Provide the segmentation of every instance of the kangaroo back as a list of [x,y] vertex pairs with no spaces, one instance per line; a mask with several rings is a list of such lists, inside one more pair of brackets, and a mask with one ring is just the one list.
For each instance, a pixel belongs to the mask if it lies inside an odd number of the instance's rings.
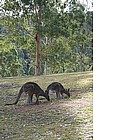
[[50,100],[48,95],[41,89],[39,85],[33,82],[28,82],[24,84],[19,91],[17,98],[15,102],[10,104],[4,104],[7,105],[13,105],[17,104],[20,98],[22,93],[24,92],[28,94],[28,98],[27,103],[32,104],[32,99],[34,94],[35,95],[37,99],[36,102],[36,104],[39,104],[38,98],[40,97],[38,96],[43,96],[49,101]]
[[23,92],[31,92],[34,88],[34,86],[32,82],[27,82],[29,83],[25,83],[21,88],[19,91],[17,98],[15,102],[10,104],[4,104],[7,105],[13,105],[17,104]]
[[61,83],[57,82],[54,82],[52,83],[48,86],[46,91],[44,91],[48,94],[49,94],[49,90],[57,92],[56,93],[57,98],[60,98],[60,92],[62,96],[63,99],[63,93],[65,93],[69,98],[70,96],[69,90],[70,89],[66,90]]

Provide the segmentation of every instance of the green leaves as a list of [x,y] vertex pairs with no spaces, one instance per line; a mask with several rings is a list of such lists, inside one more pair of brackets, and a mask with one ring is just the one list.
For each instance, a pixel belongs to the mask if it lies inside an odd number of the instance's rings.
[[[36,48],[35,50],[35,36],[37,32],[40,34],[41,42],[41,70],[43,75],[45,61],[47,61],[47,73],[71,72],[75,71],[79,71],[80,59],[82,55],[82,62],[83,70],[89,70],[89,64],[91,67],[92,63],[92,30],[92,12],[86,11],[85,7],[75,0],[68,0],[63,3],[59,0],[26,0],[6,0],[2,8],[3,13],[0,21],[1,30],[0,33],[0,52],[8,53],[7,57],[11,57],[9,52],[13,49],[17,50],[19,49],[23,50],[24,48],[30,55],[29,74],[34,74]],[[22,63],[18,58],[14,63],[18,70],[24,69],[25,65],[24,59]],[[8,68],[12,70],[13,65],[8,65],[4,60],[4,62],[7,67],[1,66],[3,70]],[[84,46],[81,51],[80,46]],[[24,74],[23,70],[20,75]],[[16,53],[14,57],[18,56]],[[6,60],[10,62],[9,58]]]

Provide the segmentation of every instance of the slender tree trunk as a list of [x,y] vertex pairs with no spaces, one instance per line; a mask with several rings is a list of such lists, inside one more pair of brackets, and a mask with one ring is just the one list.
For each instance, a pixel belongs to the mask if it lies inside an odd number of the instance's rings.
[[44,69],[44,75],[48,74],[47,73],[47,60],[45,60]]
[[36,62],[35,75],[39,76],[40,74],[40,37],[39,33],[40,29],[39,31],[41,23],[41,5],[38,5],[36,1],[35,2],[35,7],[34,7],[36,15],[37,23],[37,27],[38,25],[37,29],[38,33],[37,31],[36,38]]
[[36,62],[35,75],[39,76],[40,74],[40,42],[39,33],[37,33],[36,36]]
[[82,66],[83,60],[82,50],[83,46],[80,46],[80,62],[79,67],[80,65],[79,71],[82,72],[83,70]]

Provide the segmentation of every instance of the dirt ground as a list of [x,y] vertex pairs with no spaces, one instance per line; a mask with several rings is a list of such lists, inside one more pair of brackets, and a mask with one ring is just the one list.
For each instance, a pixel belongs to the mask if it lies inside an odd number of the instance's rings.
[[[71,103],[71,99],[76,97],[76,95],[80,93],[81,95],[83,91],[79,90],[75,90],[71,92],[71,93],[73,97],[72,96],[69,100],[68,98],[66,102],[64,99],[64,101],[61,99],[57,101],[57,100],[54,102],[49,103],[48,101],[42,102],[41,104],[41,100],[39,105],[26,105],[28,104],[20,105],[13,105],[12,108],[11,108],[6,111],[11,111],[21,113],[27,113],[25,112],[31,113],[37,111],[43,111],[51,109],[57,109],[61,108],[59,109],[66,108],[76,108],[81,107],[82,109],[82,107],[91,105],[93,100],[92,101],[92,97],[91,100],[85,100],[84,98],[80,98],[76,100],[73,100]],[[16,96],[12,97],[15,98],[16,98]],[[92,92],[91,88],[90,91]]]
[[[38,82],[44,90],[46,86],[53,81],[59,81],[65,85],[65,87],[70,87],[71,98],[67,98],[67,96],[63,99],[56,99],[55,93],[51,95],[51,101],[48,101],[44,98],[40,97],[40,105],[27,105],[26,100],[27,102],[27,95],[25,94],[22,95],[17,105],[4,106],[5,103],[13,103],[16,99],[18,92],[21,87],[21,85],[30,79],[26,78],[18,78],[0,79],[0,124],[1,122],[0,129],[0,139],[5,140],[92,140],[93,138],[93,94],[92,75],[92,72],[82,73],[67,75],[56,75],[44,77],[38,77]],[[32,81],[36,82],[36,77],[32,77]],[[45,80],[50,82],[46,83]]]

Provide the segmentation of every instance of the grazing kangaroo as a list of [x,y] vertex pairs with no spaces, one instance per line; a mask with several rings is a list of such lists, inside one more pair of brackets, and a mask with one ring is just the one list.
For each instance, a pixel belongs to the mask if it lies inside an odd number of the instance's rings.
[[56,94],[57,99],[60,99],[60,93],[62,96],[63,99],[63,93],[65,93],[69,98],[70,96],[69,90],[71,89],[65,89],[62,85],[62,84],[58,82],[54,82],[52,83],[48,86],[46,91],[45,92],[49,97],[49,92],[50,90],[55,92]]
[[19,91],[17,98],[15,102],[10,104],[4,104],[7,105],[13,105],[17,104],[21,96],[21,95],[23,92],[28,94],[28,98],[27,102],[28,104],[32,104],[32,100],[34,93],[36,97],[37,98],[35,104],[39,104],[38,98],[40,97],[38,96],[43,96],[49,101],[50,100],[48,95],[41,89],[39,85],[33,82],[28,82],[24,84]]

